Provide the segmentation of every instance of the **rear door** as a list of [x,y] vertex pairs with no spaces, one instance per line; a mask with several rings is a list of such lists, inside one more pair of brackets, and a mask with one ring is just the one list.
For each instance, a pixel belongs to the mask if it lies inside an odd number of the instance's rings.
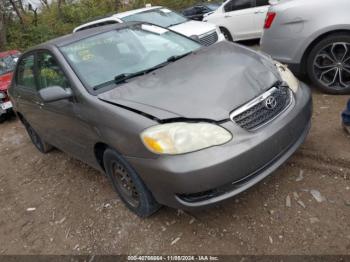
[[16,103],[17,109],[25,118],[36,132],[45,139],[47,138],[45,130],[45,126],[42,121],[42,103],[37,91],[38,83],[36,76],[36,53],[30,53],[21,58],[16,71],[14,84],[15,84],[13,95],[15,99]]
[[254,22],[254,15],[253,0],[231,0],[225,4],[224,9],[224,13],[223,26],[227,28],[230,32],[234,39],[235,40],[240,40],[249,39],[253,38],[256,33]]
[[264,24],[265,20],[269,7],[269,0],[255,0],[255,4],[254,2],[255,7],[253,8],[254,12],[254,20],[255,34],[255,38],[261,38],[263,31]]

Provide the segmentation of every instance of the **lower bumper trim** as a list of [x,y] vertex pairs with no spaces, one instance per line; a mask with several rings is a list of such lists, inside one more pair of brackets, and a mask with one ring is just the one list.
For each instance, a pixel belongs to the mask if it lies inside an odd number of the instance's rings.
[[310,121],[297,141],[294,141],[290,146],[280,153],[268,163],[253,173],[239,180],[215,189],[203,192],[189,194],[175,195],[176,199],[183,205],[189,207],[195,207],[206,206],[232,197],[240,193],[253,186],[262,180],[269,175],[285,162],[299,147],[304,141],[308,133],[311,126]]

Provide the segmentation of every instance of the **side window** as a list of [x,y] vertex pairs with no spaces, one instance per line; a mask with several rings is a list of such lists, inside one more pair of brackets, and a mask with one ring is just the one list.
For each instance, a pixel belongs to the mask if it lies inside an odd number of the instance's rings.
[[189,8],[185,10],[184,10],[183,14],[188,16],[196,14],[195,13],[195,12],[194,8]]
[[18,69],[16,75],[16,84],[23,87],[34,90],[36,89],[35,77],[34,72],[34,55],[30,55],[20,60],[18,67]]
[[38,73],[39,89],[48,88],[46,87],[55,86],[60,86],[64,88],[69,88],[69,82],[56,60],[50,53],[45,52],[42,52],[38,53]]
[[257,7],[262,6],[270,5],[269,4],[269,0],[256,0],[256,5]]
[[197,14],[202,14],[206,13],[206,8],[203,6],[197,6],[195,7],[196,13]]
[[252,1],[250,0],[231,0],[231,1],[227,3],[224,7],[225,12],[237,11],[240,10],[250,8],[252,7]]

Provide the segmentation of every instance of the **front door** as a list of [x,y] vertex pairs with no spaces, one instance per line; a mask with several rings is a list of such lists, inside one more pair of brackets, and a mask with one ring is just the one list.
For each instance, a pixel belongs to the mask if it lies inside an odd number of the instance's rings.
[[35,61],[36,53],[30,53],[21,59],[18,65],[14,81],[16,87],[14,89],[13,95],[17,103],[18,110],[23,114],[25,119],[27,120],[32,127],[44,140],[48,138],[46,130],[44,125],[41,120],[42,116],[42,105],[40,97],[38,95],[37,88],[38,84],[35,72],[36,72],[36,65]]
[[57,61],[53,54],[48,51],[39,51],[37,61],[39,90],[45,88],[52,86],[59,86],[66,89],[70,87],[75,95],[72,99],[65,99],[53,102],[46,103],[42,102],[43,115],[41,120],[44,122],[48,133],[50,137],[50,142],[55,146],[68,153],[69,153],[86,162],[92,162],[93,150],[93,144],[94,133],[87,122],[80,118],[81,103],[77,99],[77,91],[71,84],[68,78]]

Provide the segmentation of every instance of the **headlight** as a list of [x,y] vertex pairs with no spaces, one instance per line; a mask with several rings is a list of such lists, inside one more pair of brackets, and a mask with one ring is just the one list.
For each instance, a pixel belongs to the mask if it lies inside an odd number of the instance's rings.
[[0,92],[0,99],[2,99],[6,97],[6,94],[2,92]]
[[147,129],[140,135],[143,142],[147,149],[156,154],[169,154],[173,155],[186,153],[195,151],[213,146],[220,145],[226,143],[232,139],[232,134],[225,129],[217,125],[208,123],[196,123],[176,122],[178,123],[161,124]]
[[275,64],[283,81],[286,82],[290,89],[295,93],[296,93],[299,87],[299,81],[294,75],[288,68],[288,67],[280,63],[275,61]]
[[190,38],[198,42],[200,41],[198,40],[200,40],[198,35],[191,35]]

